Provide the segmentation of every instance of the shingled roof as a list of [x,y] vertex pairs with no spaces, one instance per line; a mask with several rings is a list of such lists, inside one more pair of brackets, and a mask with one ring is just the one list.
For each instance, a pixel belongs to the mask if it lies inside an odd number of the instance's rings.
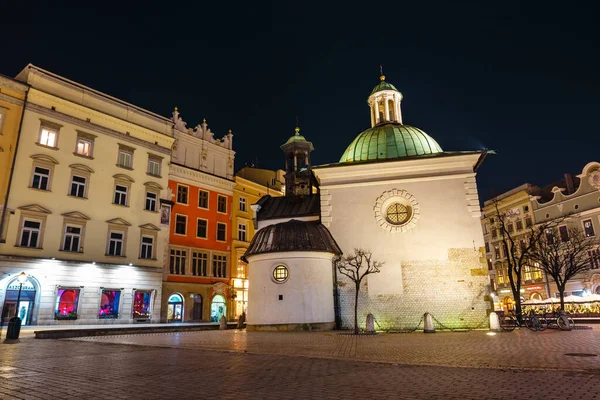
[[342,252],[335,240],[327,228],[318,221],[300,221],[292,219],[286,222],[270,225],[259,230],[254,236],[246,252],[242,258],[244,261],[249,256],[257,254],[277,252],[305,251],[326,252],[341,255]]
[[295,196],[273,197],[267,195],[261,198],[257,203],[261,208],[257,214],[257,221],[283,218],[289,218],[309,216],[320,216],[320,198],[318,194],[314,194],[307,196]]

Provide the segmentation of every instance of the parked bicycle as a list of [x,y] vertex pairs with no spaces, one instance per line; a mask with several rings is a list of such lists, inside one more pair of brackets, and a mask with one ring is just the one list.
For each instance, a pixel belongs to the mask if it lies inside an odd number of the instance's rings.
[[[534,310],[531,310],[529,315],[517,314],[513,312],[511,314],[505,315],[500,317],[500,325],[503,330],[508,331],[513,331],[517,327],[525,327],[533,331],[543,331],[548,326],[543,323],[541,318],[537,314]],[[522,318],[517,318],[520,316]]]
[[573,319],[564,310],[560,309],[555,312],[547,312],[542,315],[540,319],[545,328],[552,328],[557,327],[562,330],[570,330],[574,329],[575,323]]

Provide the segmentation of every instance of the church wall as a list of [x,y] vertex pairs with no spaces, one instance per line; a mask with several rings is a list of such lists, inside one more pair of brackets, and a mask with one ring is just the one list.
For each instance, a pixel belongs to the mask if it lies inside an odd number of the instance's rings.
[[[330,218],[329,229],[345,254],[351,253],[355,247],[372,251],[374,259],[386,263],[379,274],[370,275],[365,283],[359,302],[359,321],[363,324],[367,313],[372,312],[382,328],[410,328],[416,326],[424,312],[430,312],[443,324],[450,327],[476,327],[486,323],[488,303],[483,300],[489,290],[481,226],[471,207],[473,194],[467,189],[475,182],[473,177],[449,177],[444,179],[364,186],[322,188],[322,210],[324,216]],[[405,231],[390,232],[375,215],[378,198],[393,190],[411,198],[414,203],[415,220],[408,225],[414,225]],[[338,275],[341,314],[343,327],[348,328],[353,325],[354,287]]]
[[[320,252],[285,252],[254,255],[249,257],[248,276],[251,283],[248,301],[248,325],[315,324],[330,323],[334,322],[332,254]],[[280,264],[287,266],[289,270],[289,279],[282,283],[276,283],[273,279],[273,269]],[[284,296],[282,300],[278,300],[280,295]]]

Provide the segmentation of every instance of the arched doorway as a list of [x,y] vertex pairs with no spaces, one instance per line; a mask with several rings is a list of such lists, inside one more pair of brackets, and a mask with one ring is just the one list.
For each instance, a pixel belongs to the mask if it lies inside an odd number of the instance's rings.
[[226,307],[225,298],[221,295],[214,295],[211,305],[211,322],[219,322],[222,316],[226,315]]
[[183,297],[180,295],[175,293],[170,296],[168,300],[167,317],[167,322],[183,322]]
[[[33,323],[34,309],[37,291],[35,281],[30,275],[21,287],[21,293],[19,299],[19,292],[20,284],[16,277],[9,282],[6,288],[4,302],[1,316],[3,321],[7,321],[16,314],[22,319],[22,325],[29,325]],[[19,300],[19,304],[17,306],[17,300]]]
[[541,294],[537,292],[532,292],[530,296],[530,300],[542,300],[542,298]]
[[515,302],[512,298],[507,296],[508,297],[505,297],[503,301],[504,309],[506,311],[512,311],[515,307]]

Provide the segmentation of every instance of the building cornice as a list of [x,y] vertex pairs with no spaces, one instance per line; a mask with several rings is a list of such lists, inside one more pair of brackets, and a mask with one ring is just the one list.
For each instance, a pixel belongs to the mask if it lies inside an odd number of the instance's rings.
[[109,128],[104,127],[91,122],[84,121],[78,118],[29,102],[28,102],[25,109],[32,111],[75,125],[87,130],[91,130],[124,141],[158,152],[168,155],[171,155],[171,146],[174,140],[174,139],[167,137],[170,142],[169,147],[164,147],[145,140],[130,136]]
[[266,185],[262,185],[239,176],[234,176],[235,182],[236,182],[236,186],[235,190],[245,194],[251,195],[258,196],[241,190],[237,187],[239,185],[240,188],[244,187],[255,190],[262,193],[266,194],[267,190],[270,192],[274,192],[280,195],[283,195],[283,193],[274,188],[268,187]]
[[224,178],[219,177],[200,171],[176,164],[171,163],[169,171],[169,179],[196,186],[199,186],[232,195],[235,184],[235,182]]
[[0,100],[5,101],[9,103],[14,104],[19,106],[23,106],[24,102],[24,100],[16,98],[7,94],[3,93],[0,92]]
[[23,83],[12,78],[4,76],[5,75],[0,75],[0,87],[5,87],[5,88],[21,92],[24,94],[29,89],[29,85]]

